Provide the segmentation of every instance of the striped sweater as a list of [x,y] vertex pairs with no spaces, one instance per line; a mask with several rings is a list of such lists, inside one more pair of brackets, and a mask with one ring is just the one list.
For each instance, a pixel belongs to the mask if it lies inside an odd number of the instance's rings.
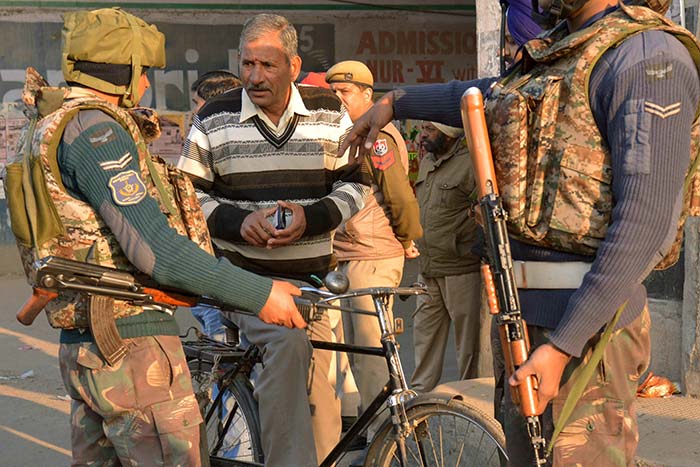
[[[194,118],[178,167],[192,175],[209,228],[218,254],[226,256],[235,264],[258,273],[307,280],[310,274],[323,275],[336,266],[332,251],[332,232],[338,225],[358,212],[368,191],[368,180],[360,164],[348,164],[347,155],[339,158],[337,152],[341,140],[351,124],[339,101],[330,91],[320,88],[301,86],[293,89],[290,103],[296,111],[283,132],[277,135],[257,116],[240,121],[245,91],[237,89],[212,99]],[[301,239],[291,245],[274,249],[261,248],[248,244],[241,236],[240,229],[245,217],[253,211],[274,206],[279,199],[303,205],[308,227]]]

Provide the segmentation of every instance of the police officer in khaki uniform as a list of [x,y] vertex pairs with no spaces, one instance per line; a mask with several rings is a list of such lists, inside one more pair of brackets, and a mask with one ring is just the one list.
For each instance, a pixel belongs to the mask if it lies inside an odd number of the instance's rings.
[[431,391],[441,379],[450,326],[454,323],[458,376],[460,380],[477,377],[478,363],[480,307],[480,258],[471,251],[477,237],[477,225],[469,209],[474,199],[476,184],[462,129],[425,121],[421,127],[420,142],[425,154],[420,164],[416,188],[424,234],[418,241],[420,271],[419,280],[427,285],[429,294],[418,296],[413,322],[415,369],[411,379],[411,386],[418,391],[425,392]]
[[[351,288],[378,287],[395,287],[400,284],[403,272],[404,258],[414,258],[418,255],[413,241],[422,235],[417,202],[408,180],[408,155],[404,139],[392,123],[383,127],[370,153],[365,160],[365,165],[372,175],[372,191],[363,209],[337,229],[333,245],[335,253],[339,261],[339,269],[348,276]],[[363,62],[349,60],[337,63],[327,71],[326,80],[344,105],[353,121],[360,117],[373,103],[373,75]],[[363,355],[354,355],[353,373],[358,384],[362,408],[365,409],[388,380],[386,363],[382,357]],[[364,346],[380,346],[380,330],[376,317],[356,314],[344,315],[346,342]],[[371,297],[352,298],[352,306],[360,309],[375,310]]]

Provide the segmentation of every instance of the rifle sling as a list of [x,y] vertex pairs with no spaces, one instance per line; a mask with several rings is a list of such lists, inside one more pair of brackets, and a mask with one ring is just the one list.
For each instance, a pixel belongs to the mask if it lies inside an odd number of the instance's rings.
[[89,294],[88,319],[90,329],[96,344],[101,353],[110,366],[112,366],[119,362],[128,352],[128,347],[122,339],[116,326],[114,315],[114,298],[110,296]]

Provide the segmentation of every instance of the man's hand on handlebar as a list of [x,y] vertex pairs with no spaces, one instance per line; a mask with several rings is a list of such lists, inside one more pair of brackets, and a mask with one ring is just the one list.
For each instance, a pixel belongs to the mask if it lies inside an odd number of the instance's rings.
[[371,108],[355,121],[349,134],[343,141],[339,149],[338,153],[341,157],[349,147],[349,159],[364,157],[370,151],[376,140],[380,130],[392,121],[394,115],[393,111],[393,107],[396,91],[393,91],[386,94],[374,104]]
[[266,323],[279,325],[291,328],[305,328],[307,324],[300,314],[294,301],[293,296],[300,296],[301,292],[297,287],[285,281],[273,280],[273,284],[268,299],[258,315],[261,320]]

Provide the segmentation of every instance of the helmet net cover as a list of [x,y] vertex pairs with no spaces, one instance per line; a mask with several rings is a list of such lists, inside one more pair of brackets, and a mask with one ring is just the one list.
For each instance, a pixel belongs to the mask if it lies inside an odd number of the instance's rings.
[[[122,96],[119,103],[124,107],[133,107],[139,101],[138,86],[143,67],[157,67],[161,68],[165,66],[165,37],[156,27],[118,8],[106,8],[97,10],[72,12],[65,14],[62,35],[62,67],[64,79],[68,82],[76,82],[106,93]],[[122,65],[129,65],[131,69],[131,79],[129,85],[117,85],[80,71],[74,66],[78,62],[89,62]]]

